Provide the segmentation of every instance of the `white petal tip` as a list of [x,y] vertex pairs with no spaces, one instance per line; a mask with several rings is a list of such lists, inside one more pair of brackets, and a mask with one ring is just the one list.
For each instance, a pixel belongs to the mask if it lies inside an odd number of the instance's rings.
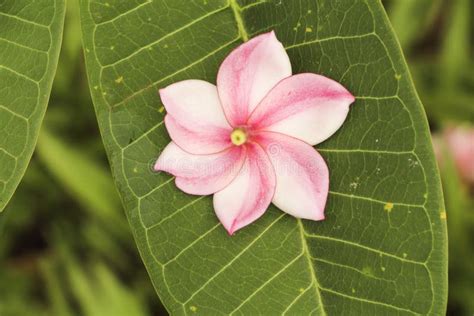
[[348,91],[348,96],[347,96],[350,103],[351,104],[355,102],[356,98],[349,92]]
[[224,223],[222,220],[221,223],[227,232],[229,236],[233,236],[234,234],[239,228],[236,227],[236,221],[235,219],[230,223]]
[[323,214],[322,216],[318,216],[314,218],[314,221],[321,221],[325,220],[325,216]]
[[316,214],[304,215],[296,216],[292,214],[288,214],[290,215],[300,219],[312,221],[321,221],[325,220],[325,215],[323,214],[319,214],[320,213]]
[[153,170],[157,172],[162,170],[160,164],[158,160],[154,165],[153,168]]
[[166,89],[166,87],[163,88],[159,89],[158,88],[158,92],[160,96],[162,96]]
[[306,218],[306,219],[314,221],[321,221],[325,220],[325,218],[324,211],[318,211],[314,214],[312,214]]
[[231,226],[227,228],[226,226],[227,233],[228,231],[229,236],[234,236],[237,231],[246,226],[239,227],[235,221],[232,225],[233,226]]
[[269,40],[274,41],[281,45],[283,48],[283,45],[279,40],[276,35],[275,31],[273,30],[267,33],[266,34],[266,35],[268,39]]

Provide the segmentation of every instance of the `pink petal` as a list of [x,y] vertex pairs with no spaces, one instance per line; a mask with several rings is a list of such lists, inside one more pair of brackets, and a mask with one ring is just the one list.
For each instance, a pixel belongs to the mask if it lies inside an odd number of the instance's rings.
[[183,150],[173,142],[170,142],[159,157],[153,169],[157,171],[163,170],[176,176],[176,186],[188,194],[201,195],[206,195],[211,194],[220,190],[227,186],[236,176],[239,172],[245,160],[246,152],[245,146],[233,146],[219,153],[207,155],[193,155]]
[[296,74],[283,80],[275,86],[257,107],[250,117],[248,124],[255,129],[267,130],[281,133],[292,136],[313,145],[322,142],[336,132],[344,122],[349,110],[349,106],[355,99],[350,92],[337,82],[322,76],[310,73]]
[[323,220],[325,206],[329,188],[329,173],[327,165],[319,153],[312,147],[306,143],[297,139],[282,134],[271,132],[262,132],[256,135],[256,141],[262,145],[266,151],[275,169],[277,183],[275,193],[272,202],[279,208],[290,215],[300,218],[315,220]]
[[267,156],[261,147],[256,144],[249,143],[247,146],[247,158],[238,176],[224,189],[214,194],[214,209],[219,219],[223,225],[231,235],[239,229],[251,223],[262,216],[271,202],[275,188],[275,175],[274,170]]
[[174,117],[167,114],[165,117],[165,124],[168,132],[172,140],[179,146],[190,153],[197,154],[211,154],[220,152],[232,146],[232,143],[230,138],[231,130],[211,125],[207,127],[203,125],[193,124],[194,125],[189,124],[185,126],[178,123],[178,122]]
[[167,129],[173,141],[186,151],[196,154],[209,154],[218,152],[227,148],[231,145],[230,134],[232,130],[224,115],[219,99],[216,88],[213,84],[200,80],[187,80],[178,82],[160,90],[160,96],[168,114],[165,121]]
[[283,79],[291,75],[291,65],[287,54],[283,46],[277,39],[273,31],[256,37],[238,47],[228,55],[220,67],[217,78],[217,83],[219,95],[227,118],[233,126],[243,125],[247,120],[248,116],[273,86]]

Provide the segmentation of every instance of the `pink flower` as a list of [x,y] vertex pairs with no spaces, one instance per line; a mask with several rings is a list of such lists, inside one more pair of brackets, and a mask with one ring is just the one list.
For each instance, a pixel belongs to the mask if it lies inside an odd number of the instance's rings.
[[159,91],[167,113],[164,122],[172,140],[162,153],[155,165],[155,170],[162,170],[176,176],[176,186],[188,194],[201,195],[214,194],[213,203],[218,218],[230,234],[258,219],[272,203],[285,212],[295,217],[313,220],[323,220],[325,206],[329,188],[329,173],[325,161],[312,146],[325,140],[338,130],[345,120],[354,97],[339,83],[320,75],[309,73],[292,75],[290,60],[283,46],[277,39],[273,31],[256,37],[238,47],[228,55],[220,67],[217,78],[217,86],[201,80],[187,80],[175,83]]

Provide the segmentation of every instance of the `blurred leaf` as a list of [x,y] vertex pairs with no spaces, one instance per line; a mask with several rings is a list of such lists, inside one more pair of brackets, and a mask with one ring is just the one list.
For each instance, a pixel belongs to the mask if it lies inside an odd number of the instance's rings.
[[85,316],[101,316],[105,315],[124,316],[137,316],[148,315],[146,308],[135,292],[123,286],[121,283],[107,267],[102,264],[96,264],[93,270],[92,277],[88,277],[86,272],[71,258],[68,263],[68,274],[72,290],[76,297]]
[[470,315],[474,314],[474,302],[472,299],[472,287],[474,283],[474,271],[472,267],[474,260],[474,256],[472,243],[474,239],[474,214],[473,201],[469,199],[468,188],[462,183],[452,156],[444,147],[442,153],[442,160],[443,162],[441,170],[447,210],[449,235],[449,250],[450,254],[449,258],[450,280],[449,298],[450,306],[456,306],[462,310],[453,311],[460,315]]
[[91,215],[100,219],[102,223],[107,225],[107,228],[114,232],[119,236],[124,236],[129,230],[124,217],[121,212],[122,207],[111,177],[107,170],[84,154],[77,146],[70,145],[61,140],[56,136],[43,128],[38,141],[37,151],[40,159],[60,183],[64,185],[65,189],[69,191],[76,200],[84,206],[84,210],[90,212]]
[[[113,173],[141,253],[159,295],[172,314],[202,313],[280,314],[285,311],[291,314],[380,314],[397,313],[444,314],[447,292],[446,223],[440,216],[444,206],[425,116],[412,84],[405,62],[382,7],[378,1],[250,1],[246,0],[196,1],[161,0],[132,2],[110,1],[107,6],[88,0],[81,0],[84,47],[94,105]],[[318,147],[328,163],[331,171],[331,191],[326,211],[327,220],[317,223],[295,219],[272,207],[256,223],[229,237],[214,215],[211,197],[198,197],[185,194],[178,190],[169,175],[152,173],[151,166],[169,140],[162,120],[165,114],[157,95],[158,89],[183,79],[196,78],[214,82],[218,66],[229,51],[248,37],[273,29],[288,50],[295,72],[316,72],[340,81],[358,97],[345,124],[335,136]]]
[[18,0],[14,1],[0,1],[0,131],[1,135],[0,142],[0,211],[2,211],[18,185],[25,171],[34,149],[38,133],[47,105],[53,79],[55,74],[61,43],[65,9],[64,0],[43,0],[37,1]]
[[454,240],[457,242],[451,245],[451,250],[460,249],[466,249],[470,247],[470,243],[465,237],[469,235],[467,232],[470,225],[474,224],[468,219],[472,219],[474,215],[469,209],[469,201],[467,193],[467,187],[462,183],[458,173],[458,170],[450,153],[443,149],[443,168],[441,173],[443,181],[443,186],[445,195],[446,205],[449,217],[448,226],[450,229],[450,240]]
[[21,267],[22,263],[20,262],[8,262],[0,259],[0,315],[3,316],[39,316],[46,315],[45,307],[40,304],[37,296],[35,296],[34,287],[36,280],[32,278],[30,273],[28,273]]
[[473,72],[469,70],[474,68],[474,63],[471,62],[464,67],[460,79],[462,84],[457,85],[454,89],[445,89],[440,83],[442,79],[443,75],[440,71],[440,66],[438,62],[432,58],[428,58],[424,57],[413,61],[410,67],[422,100],[430,120],[440,123],[451,121],[464,122],[474,122],[474,92],[474,77]]
[[390,13],[390,18],[393,28],[394,28],[401,45],[404,50],[411,48],[412,44],[424,34],[426,29],[433,21],[441,6],[442,2],[441,0],[396,0],[391,2]]
[[44,277],[45,281],[46,292],[48,296],[49,300],[51,304],[51,309],[52,315],[63,316],[70,316],[74,315],[69,304],[67,300],[63,286],[61,286],[61,282],[57,272],[56,262],[49,259],[43,259],[40,265],[43,277]]
[[[138,253],[133,253],[133,257],[130,252],[125,252],[125,250],[121,244],[117,243],[116,236],[110,234],[107,229],[104,229],[104,223],[100,223],[91,221],[85,223],[82,227],[82,239],[89,245],[88,247],[91,252],[91,254],[96,253],[105,258],[110,262],[114,263],[114,266],[120,269],[124,269],[126,267],[138,257]],[[129,241],[128,245],[132,245],[133,241],[133,237],[127,226],[126,235]],[[135,246],[133,245],[134,250]]]
[[81,44],[80,20],[78,3],[77,0],[67,1],[65,25],[64,26],[64,38],[61,52],[61,56],[59,60],[59,65],[54,82],[54,88],[53,92],[66,96],[71,95],[72,84],[74,80],[77,80],[78,67],[80,62]]
[[[460,83],[460,79],[467,65],[470,65],[470,48],[469,44],[471,43],[470,6],[473,0],[450,0],[451,10],[448,20],[448,26],[444,38],[441,56],[440,82],[444,89],[452,89],[457,87]],[[471,73],[473,72],[471,67]]]
[[78,0],[71,0],[67,2],[66,20],[64,32],[64,36],[63,51],[66,55],[68,60],[73,61],[77,60],[81,53],[82,39],[81,35],[80,18],[80,14]]
[[[32,212],[32,205],[37,205],[37,194],[39,191],[51,193],[43,196],[41,200],[43,204],[57,205],[57,201],[53,189],[54,187],[49,180],[47,176],[38,166],[37,162],[33,159],[30,163],[21,183],[10,201],[2,213],[0,213],[0,263],[3,258],[6,260],[9,253],[16,250],[21,250],[15,245],[22,237],[22,233],[32,229],[38,219],[38,212]],[[26,244],[21,244],[21,248],[26,248]]]

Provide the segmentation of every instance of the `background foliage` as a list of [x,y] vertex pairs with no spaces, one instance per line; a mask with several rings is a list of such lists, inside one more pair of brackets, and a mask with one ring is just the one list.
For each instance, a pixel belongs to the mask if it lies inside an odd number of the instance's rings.
[[[0,315],[153,315],[165,313],[159,303],[137,252],[112,182],[91,102],[82,57],[78,6],[75,0],[68,2],[63,48],[48,110],[35,155],[21,184],[10,203],[0,217]],[[424,105],[434,134],[441,134],[447,128],[454,125],[472,126],[474,119],[473,35],[472,4],[469,0],[428,0],[422,1],[394,0],[385,2],[396,31],[399,36]],[[472,186],[464,181],[455,166],[450,152],[445,150],[443,156],[442,174],[447,206],[450,248],[450,275],[448,313],[455,315],[473,315],[474,307],[471,297],[474,283],[474,216]]]

